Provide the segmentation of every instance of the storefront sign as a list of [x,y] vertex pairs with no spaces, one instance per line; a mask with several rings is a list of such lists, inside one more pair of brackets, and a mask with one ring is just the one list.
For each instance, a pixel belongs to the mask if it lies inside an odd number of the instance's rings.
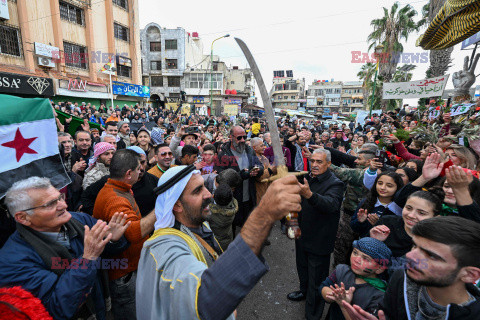
[[139,85],[113,81],[113,93],[116,95],[124,95],[129,96],[146,97],[146,98],[150,97],[150,88],[146,86]]
[[132,67],[132,64],[131,59],[130,59],[126,57],[121,56],[117,56],[117,64],[120,65],[126,66],[128,67]]
[[232,98],[227,100],[226,99],[225,104],[231,105],[235,104],[241,106],[242,102],[242,100],[240,99]]
[[203,104],[204,102],[204,97],[200,96],[194,96],[192,100],[193,103],[196,104]]
[[53,80],[46,78],[8,73],[0,73],[0,93],[23,94],[38,96],[38,95],[47,96],[54,96],[53,85]]
[[84,92],[87,91],[86,87],[87,83],[88,82],[80,79],[69,79],[68,86],[68,90],[76,91],[80,91]]

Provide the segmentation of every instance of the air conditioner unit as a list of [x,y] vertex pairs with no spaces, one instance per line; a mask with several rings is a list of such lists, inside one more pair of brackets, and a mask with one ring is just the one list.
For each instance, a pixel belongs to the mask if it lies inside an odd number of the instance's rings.
[[53,63],[51,58],[43,57],[38,57],[38,62],[39,66],[47,67],[52,68],[54,68],[55,67],[55,63],[54,62]]

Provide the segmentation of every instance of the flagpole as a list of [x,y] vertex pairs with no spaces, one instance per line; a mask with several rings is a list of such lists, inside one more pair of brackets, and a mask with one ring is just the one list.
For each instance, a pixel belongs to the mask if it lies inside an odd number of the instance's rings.
[[114,109],[113,100],[113,92],[112,77],[111,70],[109,73],[110,86],[111,94],[111,103],[112,109]]

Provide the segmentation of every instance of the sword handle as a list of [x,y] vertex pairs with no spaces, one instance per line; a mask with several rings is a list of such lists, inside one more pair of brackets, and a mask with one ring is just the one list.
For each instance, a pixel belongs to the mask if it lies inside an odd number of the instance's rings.
[[287,222],[286,221],[287,231],[287,237],[290,239],[296,239],[300,238],[301,234],[301,230],[299,226],[298,219],[299,213],[295,212],[290,212],[292,213],[287,214],[286,218]]

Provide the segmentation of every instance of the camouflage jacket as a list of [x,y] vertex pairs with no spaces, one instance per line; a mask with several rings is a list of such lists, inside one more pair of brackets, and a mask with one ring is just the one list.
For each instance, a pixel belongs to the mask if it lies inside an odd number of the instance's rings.
[[354,212],[360,202],[366,195],[368,191],[364,186],[363,181],[364,173],[367,168],[342,168],[331,164],[330,169],[337,177],[347,185],[344,197],[343,205],[344,209],[349,211]]
[[86,170],[85,175],[83,179],[82,186],[83,190],[84,190],[89,186],[99,180],[104,176],[109,175],[109,168],[105,167],[104,163],[97,162],[94,167],[90,168]]

